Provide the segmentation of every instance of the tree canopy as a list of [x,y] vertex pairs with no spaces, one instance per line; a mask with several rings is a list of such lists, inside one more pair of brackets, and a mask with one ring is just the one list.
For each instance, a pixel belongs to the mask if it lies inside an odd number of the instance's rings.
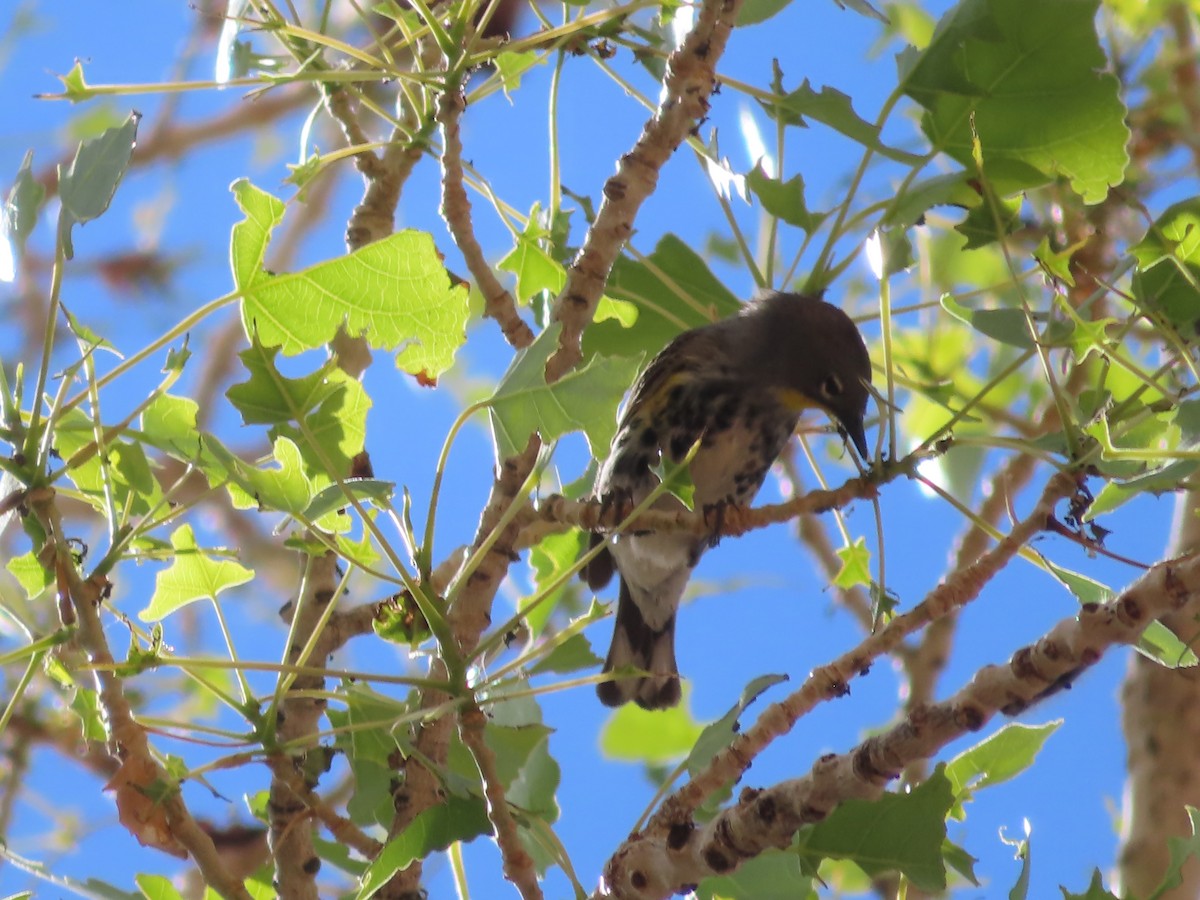
[[[976,895],[1183,898],[1200,891],[1197,655],[1200,276],[1200,65],[1193,3],[1114,0],[790,3],[785,0],[530,4],[508,0],[347,4],[230,0],[128,17],[57,22],[48,3],[11,11],[3,94],[30,132],[10,126],[0,269],[8,325],[0,341],[0,646],[5,700],[0,706],[0,889],[38,884],[92,897],[551,896],[729,898]],[[821,295],[854,317],[873,365],[869,461],[858,460],[823,414],[806,414],[753,506],[664,513],[592,490],[629,388],[652,357],[681,332],[730,315],[767,288]],[[594,696],[615,598],[579,581],[591,535],[674,530],[721,538],[695,571],[678,624],[684,703],[669,711],[605,710]],[[664,464],[660,489],[688,498],[687,474]]]

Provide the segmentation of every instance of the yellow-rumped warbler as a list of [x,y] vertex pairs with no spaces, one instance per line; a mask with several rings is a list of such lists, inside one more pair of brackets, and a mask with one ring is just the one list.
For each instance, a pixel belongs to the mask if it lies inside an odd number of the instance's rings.
[[[757,297],[736,316],[680,334],[654,358],[635,383],[608,457],[600,469],[594,494],[640,502],[660,481],[651,469],[661,461],[681,462],[698,440],[701,444],[689,465],[696,508],[752,502],[773,462],[790,440],[802,410],[816,407],[829,413],[865,460],[868,456],[863,422],[869,393],[870,361],[861,335],[845,312],[819,299],[802,295],[772,292]],[[616,568],[620,574],[620,590],[613,638],[603,673],[629,666],[652,674],[618,678],[597,684],[598,697],[607,706],[617,706],[632,700],[645,709],[667,708],[679,703],[680,687],[674,647],[675,615],[692,570],[714,539],[687,534],[640,532],[619,535],[585,567],[582,576],[593,590],[605,586]],[[679,499],[665,492],[654,504],[655,509],[683,509]],[[592,534],[592,547],[606,540],[603,535]]]

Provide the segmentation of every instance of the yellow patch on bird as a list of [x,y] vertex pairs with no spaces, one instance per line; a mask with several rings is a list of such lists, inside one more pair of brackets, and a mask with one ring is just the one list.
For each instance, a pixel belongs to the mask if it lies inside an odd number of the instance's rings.
[[824,404],[801,391],[791,388],[776,388],[774,392],[776,397],[782,405],[791,412],[798,413],[808,409],[825,409]]

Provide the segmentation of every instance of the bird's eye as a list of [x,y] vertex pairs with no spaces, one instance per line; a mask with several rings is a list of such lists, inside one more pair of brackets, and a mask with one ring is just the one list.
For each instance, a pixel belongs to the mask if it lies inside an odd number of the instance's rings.
[[820,384],[821,393],[828,398],[839,397],[843,392],[843,386],[841,380],[835,375],[832,374],[825,377]]

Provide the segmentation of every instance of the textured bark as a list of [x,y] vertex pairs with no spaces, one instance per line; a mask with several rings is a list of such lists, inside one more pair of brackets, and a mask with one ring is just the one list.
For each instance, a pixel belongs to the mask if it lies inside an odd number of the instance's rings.
[[[1200,672],[1195,668],[1168,669],[1133,653],[1122,692],[1123,728],[1128,748],[1127,779],[1124,793],[1122,842],[1118,860],[1120,891],[1135,896],[1149,896],[1161,881],[1169,861],[1167,838],[1174,836],[1190,836],[1191,831],[1185,805],[1200,806]],[[1179,495],[1168,558],[1200,549],[1200,495],[1193,492]],[[1194,600],[1162,621],[1185,642],[1193,642],[1199,630],[1200,603]],[[1183,883],[1160,896],[1165,900],[1181,900],[1200,897],[1200,866],[1193,858],[1183,867]]]

